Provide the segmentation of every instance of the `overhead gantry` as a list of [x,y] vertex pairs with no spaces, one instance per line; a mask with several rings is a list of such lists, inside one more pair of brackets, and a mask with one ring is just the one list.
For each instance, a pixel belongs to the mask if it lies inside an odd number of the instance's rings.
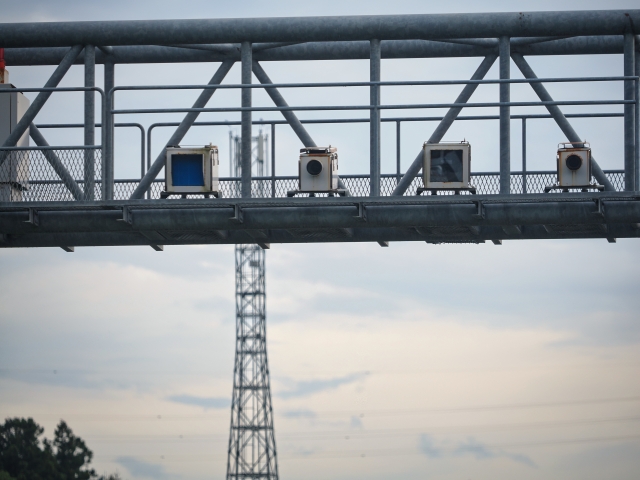
[[[58,65],[42,89],[2,88],[0,96],[25,92],[38,93],[0,146],[0,188],[7,192],[0,200],[0,247],[62,247],[69,250],[76,246],[135,245],[254,243],[266,248],[272,243],[328,242],[362,242],[425,241],[431,243],[476,243],[511,239],[606,238],[640,237],[640,186],[638,162],[638,116],[640,57],[634,24],[640,26],[640,10],[602,11],[286,18],[0,24],[0,42],[7,65]],[[425,154],[416,144],[416,155],[405,172],[400,169],[400,136],[402,123],[418,121],[438,122],[427,143],[438,144],[455,121],[499,120],[499,172],[470,172],[475,195],[415,196],[424,179],[419,177]],[[300,140],[300,147],[318,147],[306,127],[315,123],[364,123],[370,123],[369,171],[359,175],[339,175],[338,186],[350,196],[286,197],[296,187],[297,177],[276,176],[276,125],[288,124]],[[544,194],[545,188],[556,181],[556,171],[528,171],[526,167],[526,122],[546,117],[556,121],[566,140],[579,147],[584,140],[571,124],[571,119],[623,117],[623,153],[618,170],[603,171],[594,155],[589,161],[593,180],[603,190],[577,189]],[[242,134],[241,176],[219,178],[220,198],[160,199],[167,146],[178,146],[193,125],[240,125]],[[369,82],[273,83],[264,68],[269,61],[341,60],[366,58],[371,62]],[[114,73],[117,64],[182,63],[192,62],[220,63],[207,85],[133,86],[116,85]],[[385,58],[479,57],[480,63],[470,80],[381,81],[381,62]],[[587,55],[623,55],[623,76],[538,78],[525,57],[540,55]],[[114,108],[114,99],[123,91],[195,89],[202,92],[190,108]],[[322,88],[369,87],[369,105],[289,105],[283,93],[289,88]],[[138,127],[142,129],[140,179],[114,179],[114,127]],[[39,124],[36,117],[49,97],[59,91],[85,91],[84,124]],[[381,104],[380,90],[390,87],[461,85],[461,93],[450,102],[419,104]],[[624,85],[622,98],[562,100],[552,98],[545,83],[618,81]],[[251,172],[251,138],[253,125],[271,126],[271,175],[258,177]],[[381,173],[381,123],[396,123],[396,173]],[[49,146],[46,128],[84,128],[84,145]],[[183,121],[149,124],[116,122],[117,116],[185,113]],[[511,126],[520,120],[523,133],[522,169],[514,171],[511,165]],[[299,119],[299,111],[367,111],[368,117]],[[241,106],[220,108],[206,107],[213,95],[235,90],[241,90]],[[163,150],[151,156],[151,135],[154,128],[177,126]],[[73,64],[85,65],[84,86],[59,88],[60,81]],[[470,102],[478,85],[499,84],[499,97],[493,102]],[[240,112],[240,122],[197,122],[199,115],[206,112]],[[529,83],[539,101],[514,101],[511,97],[511,84]],[[564,114],[563,106],[611,106],[613,111]],[[253,106],[252,91],[263,88],[275,105],[271,107]],[[222,83],[236,61],[241,64],[241,84]],[[252,112],[281,112],[283,120],[254,121]],[[495,107],[497,115],[461,115],[462,109]],[[403,116],[401,112],[429,112],[435,109],[448,109],[444,116]],[[95,64],[104,64],[104,90],[95,86]],[[547,112],[518,114],[512,109],[537,106]],[[486,79],[487,71],[498,62],[499,79]],[[101,122],[95,124],[96,92],[100,95]],[[511,79],[511,60],[525,79]],[[18,142],[27,135],[37,144],[28,147]],[[95,128],[100,128],[100,144],[96,144]]]

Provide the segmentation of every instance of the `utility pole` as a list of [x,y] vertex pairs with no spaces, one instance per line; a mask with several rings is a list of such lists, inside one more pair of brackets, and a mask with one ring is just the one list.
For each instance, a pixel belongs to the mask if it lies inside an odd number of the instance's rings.
[[[266,299],[265,276],[265,251],[257,244],[240,244],[235,247],[236,317],[236,344],[227,471],[227,480],[253,479],[278,480],[277,460],[270,389],[270,380],[266,344]],[[267,163],[265,156],[267,139],[260,130],[259,136],[252,138],[252,163],[258,176],[264,176]],[[233,176],[241,176],[241,138],[230,133],[231,172]],[[264,196],[259,189],[256,196]],[[238,183],[238,195],[241,188]]]

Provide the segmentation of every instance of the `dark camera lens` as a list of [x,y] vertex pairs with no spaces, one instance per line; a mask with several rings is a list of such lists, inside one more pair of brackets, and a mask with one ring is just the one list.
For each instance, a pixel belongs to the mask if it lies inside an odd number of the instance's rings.
[[313,159],[308,162],[306,168],[309,174],[315,176],[319,175],[322,171],[323,167],[320,161]]
[[568,169],[574,171],[579,169],[582,165],[582,158],[579,156],[574,154],[567,157],[566,161],[566,165]]

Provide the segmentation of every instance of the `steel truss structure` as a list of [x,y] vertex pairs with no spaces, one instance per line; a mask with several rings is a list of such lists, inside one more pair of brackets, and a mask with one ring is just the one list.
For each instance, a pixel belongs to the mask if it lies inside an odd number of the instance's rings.
[[255,244],[236,245],[235,253],[236,269],[236,345],[231,413],[231,421],[227,468],[227,479],[257,479],[278,480],[277,457],[274,432],[266,342],[266,298],[265,275],[265,251]]
[[[236,344],[230,430],[227,469],[227,479],[253,479],[278,480],[277,456],[274,432],[266,338],[266,254],[263,247],[253,244],[238,244],[235,248],[236,314]],[[266,139],[261,130],[253,140],[256,146],[252,151],[254,172],[260,176],[265,174],[265,148]],[[230,133],[230,166],[233,174],[241,174],[242,139]]]
[[[8,65],[58,65],[43,88],[18,90],[39,93],[0,150],[0,171],[18,163],[11,159],[17,155],[30,157],[29,179],[17,201],[0,202],[0,247],[26,247],[102,245],[150,245],[158,249],[165,244],[212,243],[258,244],[302,242],[375,241],[387,246],[389,241],[474,242],[532,238],[608,238],[640,236],[640,172],[638,154],[640,44],[634,25],[640,25],[640,11],[598,11],[248,19],[0,24],[0,41]],[[178,145],[202,112],[240,112],[241,175],[226,179],[230,199],[159,200],[156,196],[158,177],[164,166],[164,150],[151,157],[149,138],[152,126],[148,129],[146,161],[142,144],[141,179],[114,179],[114,118],[124,114],[186,113],[166,145]],[[428,118],[438,123],[428,141],[438,143],[456,119],[499,119],[500,172],[472,173],[472,180],[491,176],[491,185],[476,196],[414,197],[416,177],[421,168],[422,151],[401,173],[399,142],[393,188],[380,168],[380,124],[395,120],[399,137],[401,123],[416,118],[383,116],[388,110],[447,108],[445,116]],[[312,122],[299,120],[296,111],[366,110],[368,118],[318,120],[323,123],[370,122],[370,166],[350,198],[281,198],[277,186],[288,179],[275,176],[275,121],[254,122],[253,111],[279,111],[304,146],[317,146],[305,126]],[[527,172],[523,148],[523,172],[511,171],[511,127],[515,118],[521,119],[524,134],[527,120],[545,115],[512,115],[512,109],[527,106],[544,107],[570,143],[583,141],[568,119],[574,116],[624,116],[624,152],[621,172],[604,172],[594,158],[593,179],[605,187],[605,192],[543,194],[528,185],[545,172]],[[370,81],[303,84],[273,84],[263,66],[269,61],[369,59]],[[113,73],[119,63],[221,62],[208,85],[142,86],[116,86]],[[49,126],[33,124],[39,111],[52,94],[59,91],[85,91],[84,146],[50,147],[41,131]],[[479,57],[480,64],[470,80],[386,82],[379,81],[383,58]],[[585,54],[623,54],[624,76],[587,78],[537,78],[525,57],[539,55],[580,55]],[[282,93],[288,88],[349,87],[369,87],[369,105],[289,106]],[[121,91],[195,89],[202,91],[190,108],[114,109],[114,99]],[[388,105],[380,103],[380,90],[390,86],[461,85],[460,95],[451,103]],[[560,101],[551,97],[544,84],[555,82],[590,82],[621,81],[625,91],[621,99]],[[250,171],[252,124],[271,124],[271,176],[255,178]],[[232,108],[210,108],[206,105],[216,91],[241,90],[241,106]],[[622,112],[565,115],[560,108],[571,105],[619,105]],[[85,82],[83,87],[61,88],[56,87],[73,64],[85,65]],[[511,84],[528,82],[540,100],[535,102],[512,102]],[[495,102],[471,103],[472,95],[481,84],[499,84],[499,96]],[[100,93],[102,113],[100,145],[95,145],[95,92]],[[275,107],[253,107],[252,90],[265,89]],[[498,116],[459,116],[463,108],[495,107]],[[234,63],[241,63],[241,84],[221,84]],[[95,86],[95,64],[105,64],[104,90]],[[37,146],[26,149],[14,146],[27,130]],[[484,79],[495,62],[499,64],[499,79]],[[512,62],[525,79],[511,79]],[[354,187],[353,179],[341,178],[340,188]]]

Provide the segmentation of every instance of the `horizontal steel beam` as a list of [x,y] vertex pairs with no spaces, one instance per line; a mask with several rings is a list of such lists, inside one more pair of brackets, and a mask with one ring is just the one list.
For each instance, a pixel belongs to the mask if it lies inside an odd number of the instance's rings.
[[[617,238],[639,238],[640,232],[635,226],[617,224],[604,227],[582,228],[569,229],[561,225],[538,225],[522,227],[519,233],[508,234],[500,227],[482,227],[476,235],[468,231],[451,231],[432,229],[428,230],[411,228],[401,229],[377,228],[295,230],[272,230],[264,233],[262,244],[365,242],[384,243],[406,241],[423,241],[431,244],[448,243],[479,243],[490,242],[499,243],[505,240],[560,239],[607,239],[612,242]],[[243,244],[257,244],[255,231],[233,231],[169,232],[155,232],[151,241],[145,232],[117,232],[39,233],[17,236],[0,234],[0,248],[56,247],[67,248],[90,246],[158,246],[157,234],[162,237],[162,245]]]
[[[3,247],[28,246],[32,242],[59,241],[65,237],[64,245],[128,245],[149,244],[149,232],[154,232],[168,239],[164,244],[219,243],[256,243],[243,237],[266,238],[266,243],[303,243],[319,241],[380,241],[457,239],[512,238],[608,238],[617,227],[617,236],[640,237],[640,197],[627,193],[577,193],[573,194],[521,195],[516,200],[512,196],[490,195],[481,196],[396,198],[390,197],[260,199],[178,200],[32,203],[28,205],[0,204],[0,232],[3,236]],[[37,226],[27,222],[35,209],[38,214],[39,221]],[[543,229],[546,236],[539,237]]]
[[561,34],[567,36],[590,35],[621,35],[640,22],[640,10],[488,13],[366,16],[312,17],[170,20],[11,23],[0,24],[0,42],[5,48],[16,47],[68,46],[80,44],[103,45],[159,45],[258,42],[300,42],[368,40],[375,38],[383,40],[400,39],[440,39],[501,37],[541,37]]
[[[149,46],[125,46],[113,47],[112,54],[107,55],[100,51],[96,51],[96,64],[103,64],[108,59],[116,64],[220,62],[229,59],[239,61],[240,57],[237,48],[228,52],[148,45]],[[284,61],[369,59],[369,41],[358,41],[350,42],[340,41],[338,42],[310,42],[253,52],[255,61]],[[383,59],[408,58],[479,57],[498,52],[496,47],[483,47],[424,40],[388,40],[381,43],[381,55]],[[619,54],[623,53],[623,35],[612,36],[586,36],[550,41],[542,43],[514,46],[513,51],[527,56],[546,55],[556,55]],[[7,65],[58,65],[68,50],[63,47],[38,47],[36,48],[5,48],[5,57]],[[76,59],[76,64],[84,64],[83,53]]]

